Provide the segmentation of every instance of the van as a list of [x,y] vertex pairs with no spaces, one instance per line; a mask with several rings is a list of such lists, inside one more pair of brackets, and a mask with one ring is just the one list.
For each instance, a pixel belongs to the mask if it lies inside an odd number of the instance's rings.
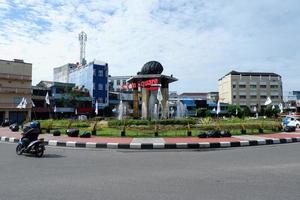
[[300,116],[287,116],[283,119],[282,124],[283,127],[288,126],[299,128],[300,126]]

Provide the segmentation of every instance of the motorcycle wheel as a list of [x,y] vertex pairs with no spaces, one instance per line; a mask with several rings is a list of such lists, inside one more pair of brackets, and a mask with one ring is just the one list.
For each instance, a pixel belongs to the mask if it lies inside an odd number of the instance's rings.
[[21,155],[23,153],[22,146],[21,144],[18,144],[16,148],[16,153],[17,155]]
[[35,156],[38,157],[42,157],[44,153],[44,149],[42,145],[41,147],[40,145],[36,147],[36,151]]

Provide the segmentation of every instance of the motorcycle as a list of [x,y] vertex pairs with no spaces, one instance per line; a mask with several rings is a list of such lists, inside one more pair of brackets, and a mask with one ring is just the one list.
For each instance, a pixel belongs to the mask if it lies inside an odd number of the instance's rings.
[[17,155],[20,155],[24,153],[34,154],[37,157],[42,157],[44,153],[45,150],[44,139],[40,139],[33,141],[27,146],[24,143],[23,138],[24,137],[20,138],[20,139],[16,148],[16,151]]

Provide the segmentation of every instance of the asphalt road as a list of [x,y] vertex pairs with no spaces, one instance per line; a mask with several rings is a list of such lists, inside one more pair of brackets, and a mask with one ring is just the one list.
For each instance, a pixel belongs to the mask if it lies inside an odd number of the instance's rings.
[[16,156],[15,151],[15,144],[0,143],[0,200],[6,200],[41,199],[45,200],[72,199],[135,200],[147,199],[164,200],[179,200],[200,199],[209,200],[213,199],[240,200],[270,199],[287,200],[300,200],[300,143],[278,145],[223,149],[204,151],[163,151],[101,150],[55,148],[47,147],[45,158],[37,158],[29,156]]

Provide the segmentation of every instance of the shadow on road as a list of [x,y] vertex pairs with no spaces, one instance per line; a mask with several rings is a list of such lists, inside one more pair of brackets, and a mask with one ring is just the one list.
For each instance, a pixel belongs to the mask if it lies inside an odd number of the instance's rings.
[[[44,154],[43,157],[39,158],[36,159],[42,159],[45,158],[43,159],[52,158],[62,158],[67,157],[62,155],[56,154]],[[23,154],[27,157],[37,158],[36,157],[36,156],[32,154]]]

